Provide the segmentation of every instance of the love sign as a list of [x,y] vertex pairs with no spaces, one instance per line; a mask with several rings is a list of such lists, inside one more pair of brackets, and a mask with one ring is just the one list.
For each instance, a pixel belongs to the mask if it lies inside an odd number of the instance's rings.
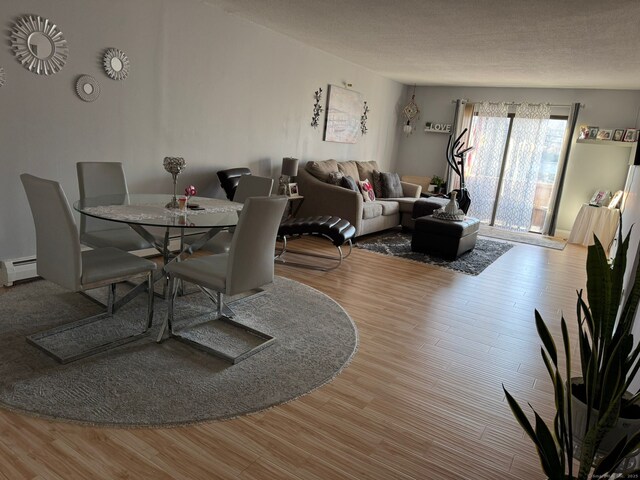
[[453,124],[426,122],[424,132],[442,133],[451,133],[452,125]]

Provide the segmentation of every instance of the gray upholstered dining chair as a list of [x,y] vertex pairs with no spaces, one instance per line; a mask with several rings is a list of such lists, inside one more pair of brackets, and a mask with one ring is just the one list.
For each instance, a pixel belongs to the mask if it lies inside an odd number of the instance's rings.
[[[259,288],[272,282],[274,277],[274,250],[278,228],[288,199],[282,196],[275,197],[250,197],[246,200],[233,236],[229,252],[207,256],[194,257],[180,262],[171,262],[164,267],[169,276],[171,292],[167,319],[157,340],[162,340],[164,329],[168,326],[171,335],[230,361],[236,363],[254,354],[274,341],[274,338],[223,315],[224,302],[225,296],[231,296]],[[216,305],[216,321],[220,320],[242,329],[264,341],[242,352],[235,354],[223,351],[220,346],[206,345],[200,341],[201,334],[189,335],[189,328],[174,332],[174,313],[177,289],[176,279],[196,284]]]
[[[259,196],[270,196],[272,191],[274,181],[272,178],[250,175],[244,175],[239,178],[233,198],[233,202],[244,203],[247,198]],[[232,231],[225,230],[218,233],[201,248],[212,253],[221,253],[228,252],[230,247],[233,235]]]
[[[144,239],[126,224],[98,219],[82,215],[80,221],[80,242],[92,248],[113,247],[127,251],[131,251],[151,248],[155,247]],[[128,190],[124,170],[121,162],[80,162],[76,163],[80,199],[107,195],[128,195]]]
[[[64,363],[94,354],[123,344],[145,335],[152,323],[153,313],[153,272],[156,268],[156,263],[112,247],[81,251],[78,231],[66,195],[58,182],[45,179],[22,173],[21,178],[33,216],[36,234],[36,262],[38,275],[67,289],[77,292],[108,286],[107,312],[28,336],[27,340],[58,360]],[[113,314],[115,307],[125,303],[146,289],[148,293],[147,316],[140,332],[113,340],[96,340],[95,329],[85,332],[94,323],[99,327],[100,321]],[[69,353],[59,340],[60,336],[76,328],[85,330],[84,338],[93,345],[83,350]],[[115,298],[116,283],[145,274],[148,280],[134,288],[116,303]],[[79,340],[75,338],[70,341],[74,344]]]

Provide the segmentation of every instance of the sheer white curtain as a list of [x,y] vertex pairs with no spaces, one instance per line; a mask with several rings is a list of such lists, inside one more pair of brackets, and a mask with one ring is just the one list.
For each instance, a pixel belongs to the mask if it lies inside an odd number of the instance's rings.
[[509,149],[506,160],[494,223],[494,225],[506,229],[517,231],[528,232],[530,228],[542,155],[545,147],[545,141],[550,114],[550,108],[548,104],[531,104],[523,103],[517,106],[509,142]]
[[509,129],[508,106],[504,103],[493,103],[483,102],[475,106],[477,114],[472,123],[469,145],[474,147],[467,156],[466,185],[471,198],[471,205],[468,214],[477,218],[482,222],[487,223],[491,221],[498,187],[505,146]]

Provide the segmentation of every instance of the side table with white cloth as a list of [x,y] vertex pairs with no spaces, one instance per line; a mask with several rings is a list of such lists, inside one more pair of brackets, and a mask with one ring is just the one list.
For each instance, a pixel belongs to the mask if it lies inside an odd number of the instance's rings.
[[620,211],[616,208],[612,209],[605,207],[598,207],[587,204],[583,204],[577,216],[568,239],[568,243],[580,244],[585,246],[594,245],[593,235],[597,236],[607,253],[617,232],[620,215]]

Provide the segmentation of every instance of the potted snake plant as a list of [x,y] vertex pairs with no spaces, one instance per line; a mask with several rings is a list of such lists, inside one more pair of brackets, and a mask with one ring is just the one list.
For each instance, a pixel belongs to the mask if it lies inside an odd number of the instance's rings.
[[[633,323],[640,299],[640,266],[630,282],[630,290],[622,307],[624,278],[630,237],[630,232],[619,247],[610,265],[601,242],[595,237],[595,245],[589,247],[587,259],[587,299],[579,290],[577,304],[578,338],[582,377],[571,378],[571,347],[565,318],[561,318],[561,329],[565,360],[565,378],[558,363],[558,352],[553,338],[539,312],[535,312],[536,327],[542,343],[541,355],[553,385],[556,411],[552,426],[547,425],[534,409],[534,425],[529,420],[518,403],[503,386],[507,401],[516,419],[535,444],[543,471],[548,478],[562,480],[568,479],[607,478],[620,469],[624,470],[622,478],[638,478],[639,470],[627,471],[624,461],[640,447],[640,408],[638,404],[639,392],[632,393],[627,390],[640,367],[640,344],[635,346],[632,331]],[[574,472],[573,457],[579,461],[578,471]],[[640,251],[631,266],[637,265]],[[622,239],[622,225],[618,236]]]

